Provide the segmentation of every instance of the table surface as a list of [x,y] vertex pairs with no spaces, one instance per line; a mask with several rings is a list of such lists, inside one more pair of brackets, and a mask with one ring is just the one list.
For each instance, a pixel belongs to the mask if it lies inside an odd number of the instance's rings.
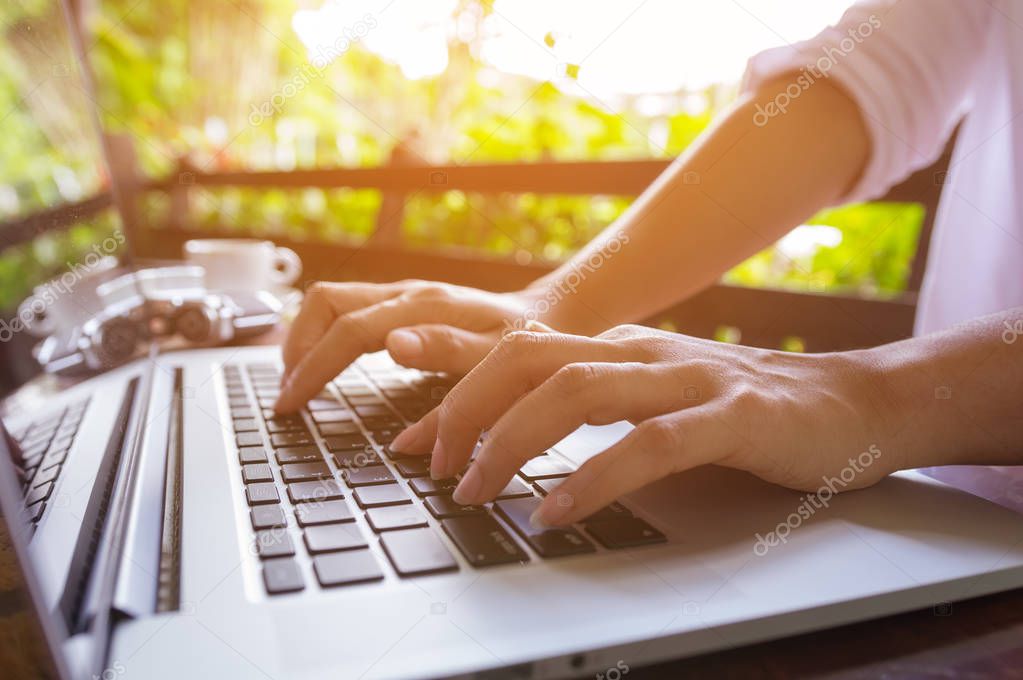
[[[625,678],[736,677],[978,677],[1023,678],[1023,589],[955,603],[938,603],[932,608],[641,668],[632,666]],[[33,640],[32,619],[18,592],[14,556],[0,524],[0,665],[6,677],[38,677],[38,660],[43,652]],[[1023,513],[1023,468],[946,467],[925,470],[931,476]],[[279,341],[283,332],[279,330],[254,342],[263,345]]]

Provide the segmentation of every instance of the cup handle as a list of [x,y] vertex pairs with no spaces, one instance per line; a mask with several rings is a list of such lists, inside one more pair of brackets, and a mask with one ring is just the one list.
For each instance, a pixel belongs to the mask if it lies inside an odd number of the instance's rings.
[[302,265],[301,260],[297,254],[291,249],[284,247],[276,247],[275,252],[276,258],[274,271],[271,274],[271,279],[275,284],[280,285],[289,286],[297,280],[302,271]]
[[47,314],[45,307],[42,315],[38,317],[33,309],[34,303],[40,298],[35,293],[24,300],[18,307],[17,316],[18,319],[32,319],[25,324],[30,333],[37,336],[44,336],[52,334],[56,329],[56,324],[52,314]]

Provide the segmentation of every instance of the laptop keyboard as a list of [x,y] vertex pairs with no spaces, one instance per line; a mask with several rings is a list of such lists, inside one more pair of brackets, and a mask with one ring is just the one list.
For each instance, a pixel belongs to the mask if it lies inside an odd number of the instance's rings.
[[19,431],[11,433],[20,450],[20,461],[15,461],[19,468],[25,496],[26,516],[34,524],[38,523],[52,494],[87,407],[89,399],[84,399],[34,421]]
[[[459,479],[434,480],[429,477],[429,456],[399,456],[386,447],[406,425],[419,419],[440,402],[453,383],[443,376],[363,365],[349,368],[298,414],[278,416],[272,410],[279,392],[280,370],[273,364],[232,365],[222,368],[238,454],[241,481],[249,508],[255,548],[262,561],[264,585],[269,595],[303,590],[307,585],[295,556],[300,551],[310,556],[316,580],[323,588],[383,580],[386,568],[368,547],[377,542],[394,572],[402,579],[459,570],[444,535],[473,568],[531,562],[527,546],[540,560],[665,542],[665,536],[617,502],[571,528],[536,530],[528,521],[542,497],[573,469],[554,455],[543,455],[527,463],[494,502],[479,506],[460,506],[450,497]],[[302,540],[294,540],[289,526],[298,526]],[[370,531],[363,530],[355,517],[361,514]]]

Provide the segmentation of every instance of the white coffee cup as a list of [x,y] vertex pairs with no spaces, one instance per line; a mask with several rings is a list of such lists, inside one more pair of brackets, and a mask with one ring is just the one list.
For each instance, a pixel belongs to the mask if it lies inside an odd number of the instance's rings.
[[19,305],[16,321],[31,333],[40,337],[68,331],[90,319],[102,309],[102,302],[97,293],[97,287],[110,276],[117,264],[117,259],[108,255],[90,266],[75,266],[48,282],[35,287],[32,294]]
[[206,284],[210,290],[274,290],[289,286],[297,280],[302,270],[301,260],[292,249],[276,246],[271,241],[254,239],[226,239],[199,239],[187,241],[184,245],[184,255],[187,262],[204,268]]

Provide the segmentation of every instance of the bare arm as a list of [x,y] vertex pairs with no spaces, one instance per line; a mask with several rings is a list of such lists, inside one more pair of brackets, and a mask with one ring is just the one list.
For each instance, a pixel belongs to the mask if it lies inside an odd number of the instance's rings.
[[[792,101],[788,111],[759,125],[753,120],[757,104],[765,106],[792,81],[784,76],[739,101],[649,188],[619,220],[561,268],[522,291],[501,295],[442,284],[411,281],[391,284],[321,284],[311,289],[283,349],[286,377],[277,409],[293,411],[362,353],[387,348],[398,362],[416,368],[464,373],[471,369],[509,328],[521,328],[523,319],[541,320],[556,328],[586,334],[647,316],[707,286],[731,266],[768,245],[824,205],[840,197],[860,173],[868,157],[868,140],[855,105],[841,90],[820,80]],[[700,183],[686,183],[686,178],[696,176]]]
[[757,105],[765,106],[799,75],[791,74],[765,84],[763,88],[740,99],[648,188],[621,218],[555,272],[537,281],[531,289],[544,291],[550,304],[539,305],[537,318],[556,328],[591,334],[620,323],[640,320],[712,284],[724,271],[773,242],[821,208],[839,199],[858,177],[868,158],[870,144],[856,105],[841,89],[822,79],[793,100],[787,112],[774,117],[756,116]]

